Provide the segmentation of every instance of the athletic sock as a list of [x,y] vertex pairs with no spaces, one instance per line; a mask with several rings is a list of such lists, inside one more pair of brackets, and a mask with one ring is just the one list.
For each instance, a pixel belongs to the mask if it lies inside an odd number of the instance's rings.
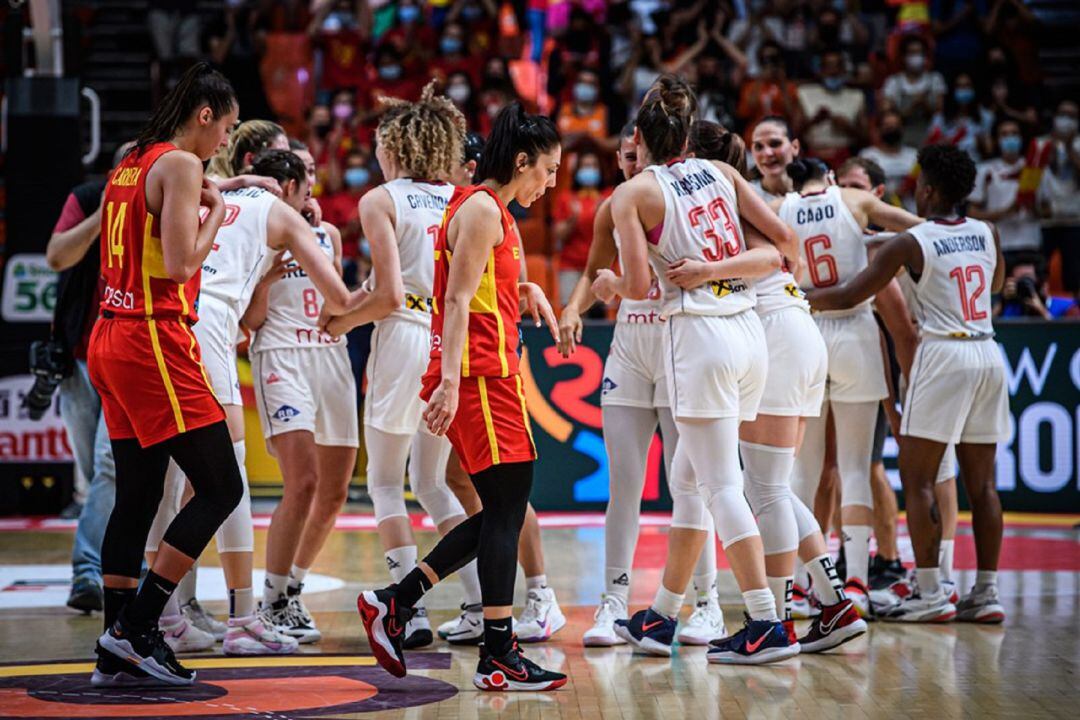
[[616,596],[622,599],[624,605],[628,605],[631,576],[631,572],[630,568],[611,567],[605,567],[605,593]]
[[694,575],[692,581],[696,596],[696,602],[700,604],[716,597],[716,585],[717,573],[715,569],[700,575]]
[[975,585],[975,589],[986,589],[997,586],[998,571],[977,570]]
[[831,558],[828,553],[824,553],[807,562],[804,567],[813,579],[813,586],[819,598],[826,605],[836,604],[845,598],[843,587]]
[[804,590],[809,590],[811,585],[810,576],[807,565],[797,558],[795,568],[794,583],[798,585]]
[[432,584],[423,571],[418,567],[413,567],[398,584],[389,586],[395,593],[400,604],[409,608],[415,607],[425,593],[432,588]]
[[939,567],[942,580],[951,581],[953,578],[954,555],[955,541],[951,539],[940,541],[939,558]]
[[938,594],[941,590],[939,568],[935,567],[927,568],[916,568],[915,575],[921,596],[925,596]]
[[266,572],[264,584],[263,601],[264,605],[268,607],[287,595],[288,577],[289,576]]
[[460,569],[457,574],[460,581],[463,587],[463,598],[465,606],[473,606],[482,604],[482,595],[480,582],[478,576],[477,561],[473,560]]
[[846,571],[847,581],[857,579],[863,583],[867,584],[869,557],[869,541],[872,531],[871,526],[861,525],[843,525],[842,533],[847,572]]
[[115,623],[122,609],[134,599],[137,593],[137,588],[116,588],[104,587],[103,591],[104,595],[104,601],[103,605],[104,613],[104,627],[106,631]]
[[546,574],[543,574],[525,578],[526,582],[526,590],[542,589],[547,587],[547,581]]
[[784,577],[767,577],[768,586],[773,595],[776,609],[777,615],[781,620],[786,620],[791,618],[792,595],[793,576],[786,576]]
[[752,620],[758,620],[777,621],[779,620],[776,610],[776,603],[772,592],[767,588],[744,591],[742,594],[747,611]]
[[309,571],[309,568],[301,568],[294,564],[291,567],[289,575],[288,588],[295,591],[301,589]]
[[122,613],[123,622],[130,627],[141,629],[156,626],[158,620],[170,597],[177,590],[177,584],[161,576],[150,570],[141,585],[135,597]]
[[229,617],[234,619],[237,618],[245,618],[254,614],[254,595],[253,588],[249,587],[248,588],[229,589]]
[[178,600],[181,607],[188,605],[192,600],[196,599],[197,580],[198,562],[196,561],[191,567],[178,584]]
[[174,592],[169,598],[162,612],[161,617],[171,619],[181,617],[181,612],[178,597],[179,592]]
[[384,554],[392,582],[398,583],[417,565],[417,547],[414,545],[406,545],[388,550]]
[[511,650],[513,639],[512,629],[513,621],[511,617],[495,619],[484,618],[484,644],[488,652],[495,657],[501,657]]
[[652,608],[657,613],[668,618],[677,618],[683,603],[684,594],[671,592],[661,584],[658,589]]

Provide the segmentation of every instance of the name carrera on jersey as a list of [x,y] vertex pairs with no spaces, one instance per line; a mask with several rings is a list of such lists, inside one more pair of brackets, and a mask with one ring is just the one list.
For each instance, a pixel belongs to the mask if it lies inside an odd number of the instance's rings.
[[671,180],[670,185],[677,196],[682,197],[690,195],[696,191],[706,187],[717,182],[717,178],[710,169],[705,168],[689,174],[684,177]]
[[427,209],[440,211],[444,211],[448,203],[447,199],[441,196],[425,194],[407,194],[407,200],[411,209]]
[[835,216],[835,208],[830,204],[822,206],[806,208],[799,208],[796,213],[796,224],[803,224],[815,222],[820,222],[826,219],[833,219]]
[[973,235],[955,236],[933,240],[933,246],[938,257],[952,253],[972,251],[981,252],[986,252],[986,238],[978,233]]

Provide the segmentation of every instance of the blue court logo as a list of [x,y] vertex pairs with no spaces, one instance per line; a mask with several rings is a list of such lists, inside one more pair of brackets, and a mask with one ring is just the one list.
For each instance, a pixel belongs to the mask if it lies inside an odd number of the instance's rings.
[[282,405],[273,415],[274,418],[282,422],[287,422],[300,414],[300,411],[293,407],[288,405]]

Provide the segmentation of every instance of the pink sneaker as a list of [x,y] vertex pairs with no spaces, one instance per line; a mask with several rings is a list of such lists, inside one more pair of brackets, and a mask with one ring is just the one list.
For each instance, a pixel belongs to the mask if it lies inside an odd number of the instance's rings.
[[256,615],[246,617],[229,619],[223,646],[225,655],[267,655],[290,654],[296,652],[298,648],[297,640],[281,632],[276,628],[268,628]]

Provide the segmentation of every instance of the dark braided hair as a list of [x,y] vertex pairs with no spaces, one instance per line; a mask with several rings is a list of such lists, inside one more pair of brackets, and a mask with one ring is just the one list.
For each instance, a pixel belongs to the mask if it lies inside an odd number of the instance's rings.
[[692,124],[689,137],[688,150],[698,158],[721,161],[735,168],[739,173],[745,177],[747,169],[745,145],[742,139],[738,134],[729,131],[721,125],[712,121],[698,120]]
[[229,113],[237,104],[235,92],[228,79],[205,62],[199,62],[188,69],[173,88],[156,107],[146,124],[137,136],[131,151],[138,155],[153,143],[170,141],[198,108],[205,106],[210,106],[216,120]]
[[674,75],[665,74],[660,77],[647,92],[637,115],[636,122],[646,146],[654,163],[662,163],[682,155],[687,141],[692,121],[697,109],[696,97],[688,84]]
[[252,173],[256,175],[274,178],[283,186],[287,180],[293,180],[300,183],[306,180],[307,176],[306,167],[300,157],[291,151],[275,149],[268,149],[260,152],[254,159],[252,163]]

